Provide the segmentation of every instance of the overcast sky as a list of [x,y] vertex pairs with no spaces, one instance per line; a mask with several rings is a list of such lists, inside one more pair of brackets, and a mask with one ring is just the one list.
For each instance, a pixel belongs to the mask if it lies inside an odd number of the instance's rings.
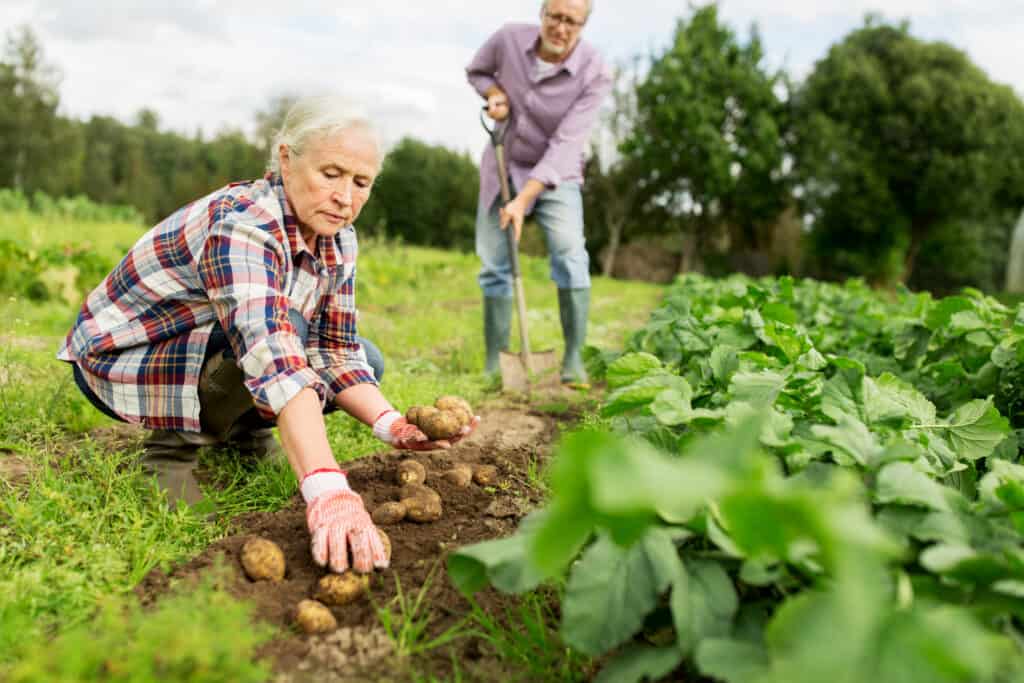
[[[466,83],[463,69],[477,47],[504,21],[535,21],[541,0],[505,0],[501,2],[418,0],[365,2],[305,0],[177,0],[173,3],[136,1],[0,0],[0,29],[5,33],[19,24],[29,24],[40,38],[49,61],[62,70],[62,113],[77,117],[108,113],[130,122],[141,107],[156,110],[164,127],[191,134],[200,129],[207,135],[227,126],[251,131],[255,113],[279,94],[340,93],[361,100],[376,117],[388,142],[407,134],[477,154],[485,141],[476,118],[478,101]],[[1014,66],[1024,34],[1024,0],[721,0],[721,14],[744,38],[752,22],[758,24],[770,63],[802,78],[834,42],[862,23],[865,12],[876,11],[891,20],[909,19],[914,36],[945,40],[961,48],[994,79],[1024,92],[1024,70]],[[584,33],[612,62],[665,49],[676,19],[688,10],[686,0],[596,0],[595,12]]]

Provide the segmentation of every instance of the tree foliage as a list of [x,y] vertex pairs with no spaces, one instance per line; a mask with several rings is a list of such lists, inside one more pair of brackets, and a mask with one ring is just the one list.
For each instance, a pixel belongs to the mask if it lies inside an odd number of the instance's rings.
[[479,184],[477,167],[467,155],[407,137],[402,139],[388,154],[376,180],[370,200],[358,221],[363,232],[385,233],[415,244],[465,250],[473,250],[475,217]]
[[769,72],[763,64],[763,48],[755,28],[745,44],[719,18],[716,4],[698,8],[688,20],[679,20],[671,46],[652,61],[649,72],[637,89],[637,125],[622,149],[639,165],[637,181],[656,190],[651,200],[675,213],[688,215],[696,229],[698,249],[707,249],[712,231],[728,231],[733,248],[761,247],[765,241],[764,229],[783,210],[787,197],[784,172],[786,117],[781,94],[786,83],[782,74]]
[[798,167],[807,208],[814,217],[814,238],[823,271],[834,276],[863,274],[877,281],[911,281],[921,247],[957,221],[983,221],[1020,193],[1010,189],[1021,180],[1019,154],[1024,136],[1024,106],[1010,88],[994,83],[960,51],[945,43],[922,41],[911,36],[907,25],[886,25],[869,16],[865,26],[851,33],[818,62],[795,100]]

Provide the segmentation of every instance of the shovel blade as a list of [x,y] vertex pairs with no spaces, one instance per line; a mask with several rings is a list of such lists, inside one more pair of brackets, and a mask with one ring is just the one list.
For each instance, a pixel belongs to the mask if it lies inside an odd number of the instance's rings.
[[530,393],[530,390],[547,387],[556,387],[560,385],[560,366],[554,350],[529,353],[530,368],[532,373],[527,371],[526,364],[521,353],[501,352],[499,360],[500,364],[503,391],[522,393]]

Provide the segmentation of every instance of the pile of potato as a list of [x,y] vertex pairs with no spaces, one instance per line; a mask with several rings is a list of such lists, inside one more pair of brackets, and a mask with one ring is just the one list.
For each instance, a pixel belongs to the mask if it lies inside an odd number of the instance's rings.
[[[427,473],[426,468],[418,461],[410,459],[399,462],[395,472],[395,480],[400,486],[398,500],[383,503],[373,511],[372,518],[375,524],[380,525],[394,524],[406,519],[419,523],[437,522],[443,515],[442,500],[438,492],[426,485]],[[440,477],[457,487],[467,487],[472,481],[482,486],[491,486],[498,483],[498,475],[497,468],[491,465],[458,463],[441,473]]]
[[408,422],[415,425],[431,440],[444,440],[457,436],[472,422],[474,415],[470,404],[459,396],[442,396],[436,400],[434,406],[412,406],[406,413],[405,417]]
[[[313,598],[300,601],[295,610],[296,623],[307,634],[325,633],[337,629],[337,621],[327,606],[339,606],[351,603],[367,593],[369,589],[369,576],[350,571],[339,574],[330,573],[322,577],[318,582]],[[286,568],[284,555],[280,547],[271,540],[260,538],[251,538],[242,547],[241,562],[246,575],[254,581],[267,580],[278,582],[284,578]],[[384,531],[378,529],[387,557],[391,557],[391,543]]]

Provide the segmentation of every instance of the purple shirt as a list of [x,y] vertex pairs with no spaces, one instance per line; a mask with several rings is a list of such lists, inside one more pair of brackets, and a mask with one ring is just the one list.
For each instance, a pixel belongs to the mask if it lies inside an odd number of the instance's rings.
[[[521,189],[529,178],[534,178],[550,189],[566,181],[582,182],[585,146],[603,100],[611,88],[612,78],[601,57],[594,47],[581,39],[568,58],[546,77],[537,80],[536,51],[540,28],[534,24],[506,24],[491,36],[478,51],[466,69],[469,82],[482,96],[492,84],[500,87],[509,97],[512,126],[504,138],[511,183]],[[492,145],[488,141],[480,165],[480,204],[489,207],[500,191],[496,162]]]

